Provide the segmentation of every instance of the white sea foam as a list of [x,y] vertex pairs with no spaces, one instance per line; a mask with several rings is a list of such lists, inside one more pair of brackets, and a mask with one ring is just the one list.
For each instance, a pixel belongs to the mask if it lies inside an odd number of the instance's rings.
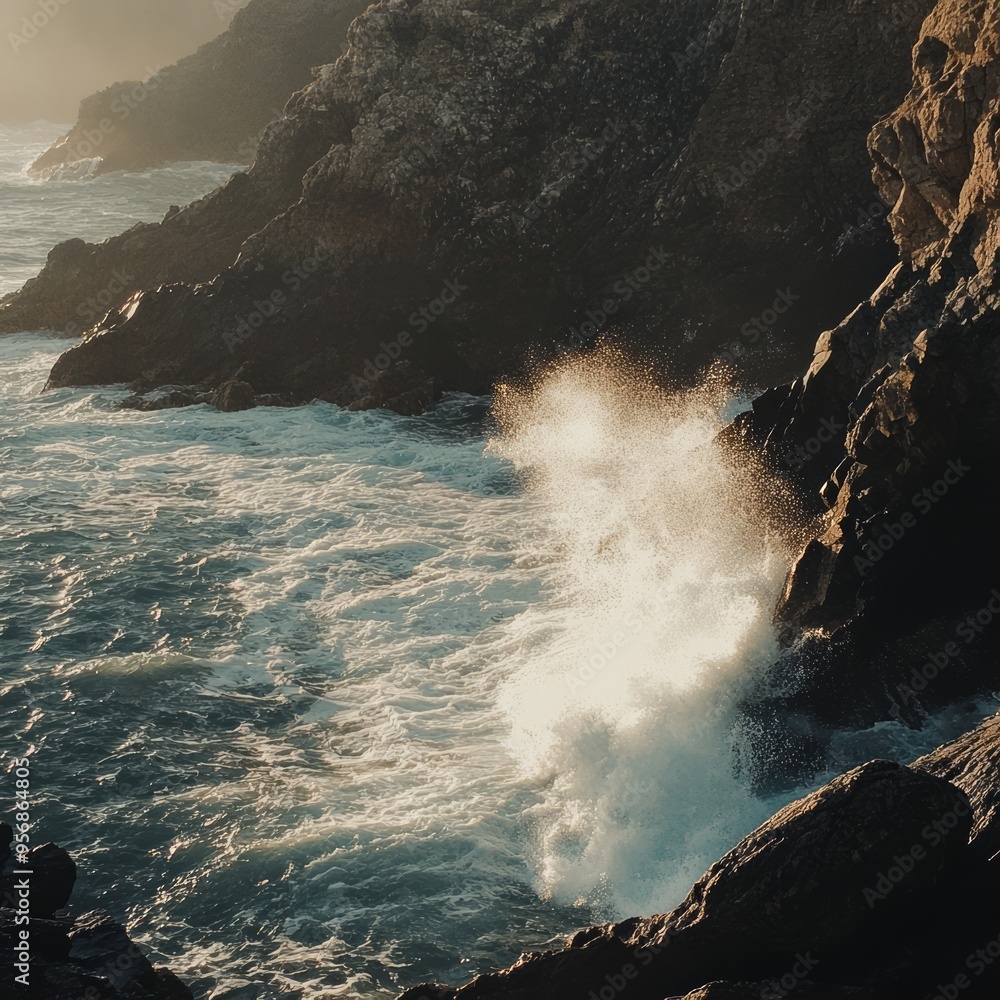
[[528,391],[504,390],[497,401],[502,430],[491,447],[521,469],[539,511],[537,528],[554,557],[545,569],[546,599],[518,619],[522,661],[500,698],[512,724],[511,749],[526,774],[545,783],[545,795],[533,811],[538,830],[540,875],[543,888],[567,900],[581,898],[607,905],[612,913],[648,912],[677,902],[704,867],[767,814],[768,808],[734,777],[730,730],[737,698],[754,666],[776,656],[769,617],[787,565],[787,547],[767,529],[771,507],[786,502],[779,484],[736,474],[716,442],[729,396],[724,384],[682,394],[664,393],[621,360],[608,355],[572,362]]

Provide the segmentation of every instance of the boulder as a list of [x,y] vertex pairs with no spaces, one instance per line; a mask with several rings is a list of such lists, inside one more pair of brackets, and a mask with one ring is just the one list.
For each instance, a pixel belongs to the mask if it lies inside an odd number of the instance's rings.
[[31,882],[31,905],[33,914],[43,917],[50,917],[67,906],[77,879],[77,866],[66,850],[49,843],[33,848],[28,855],[28,869],[32,871]]
[[216,389],[211,397],[211,404],[221,411],[229,413],[243,411],[255,408],[257,404],[256,395],[252,386],[245,381],[238,379],[233,379],[225,382]]
[[[628,1000],[661,1000],[701,988],[705,998],[742,997],[750,987],[727,985],[722,981],[778,983],[789,975],[803,987],[803,997],[866,997],[864,979],[877,965],[894,962],[918,934],[941,924],[940,898],[966,869],[972,814],[967,797],[945,780],[885,761],[874,761],[845,774],[776,814],[710,869],[678,908],[667,914],[581,930],[562,951],[525,956],[510,970],[481,976],[457,991],[439,985],[418,987],[403,993],[403,1000],[584,1000],[603,989],[617,996],[627,989]],[[861,992],[844,991],[852,973]]]

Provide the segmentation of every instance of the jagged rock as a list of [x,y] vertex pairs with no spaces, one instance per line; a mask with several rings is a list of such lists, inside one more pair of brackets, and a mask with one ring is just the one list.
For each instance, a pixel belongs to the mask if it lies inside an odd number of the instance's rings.
[[967,795],[974,811],[975,821],[972,832],[972,846],[986,858],[997,862],[1000,852],[1000,714],[987,721],[975,730],[921,758],[912,765],[914,769],[923,771],[949,781]]
[[[0,964],[0,996],[57,1000],[193,1000],[191,992],[167,969],[154,968],[138,946],[130,939],[125,928],[102,910],[78,916],[64,913],[76,879],[76,865],[66,851],[52,844],[41,845],[29,851],[26,868],[31,876],[14,875],[15,865],[9,856],[0,869],[0,947],[5,959]],[[15,945],[28,930],[30,961],[27,971],[15,956]],[[11,828],[0,822],[0,846]],[[23,898],[30,904],[30,919],[26,925]],[[28,976],[29,988],[24,988],[24,975]]]
[[[509,970],[481,976],[460,990],[425,986],[404,992],[402,1000],[583,1000],[602,990],[615,996],[626,990],[630,1000],[660,1000],[703,988],[703,997],[730,996],[737,987],[704,983],[721,981],[777,983],[790,974],[816,997],[865,996],[865,976],[879,980],[879,964],[892,964],[914,934],[942,924],[941,897],[966,870],[972,813],[966,796],[948,782],[889,762],[874,761],[852,771],[779,812],[710,869],[676,910],[664,915],[593,928],[577,933],[563,951],[527,956]],[[831,986],[858,985],[862,992],[835,992]]]
[[388,409],[406,416],[422,414],[430,410],[440,395],[435,379],[420,371],[405,359],[387,370],[379,372],[364,383],[364,394],[347,408],[353,411],[381,408]]
[[99,158],[94,174],[123,170],[141,170],[180,160],[209,160],[225,163],[249,164],[264,127],[278,115],[291,95],[309,82],[313,67],[328,61],[344,45],[349,23],[368,6],[365,0],[254,0],[236,14],[228,30],[173,66],[151,72],[145,81],[120,82],[82,101],[78,123],[34,163],[29,173],[40,179],[72,169],[76,165]]
[[[845,10],[812,0],[791,19],[779,1],[691,0],[668,4],[622,0],[423,0],[383,0],[353,23],[347,53],[293,100],[264,136],[253,168],[198,205],[96,247],[78,247],[55,258],[36,281],[0,304],[0,329],[81,326],[80,303],[111,286],[116,269],[129,275],[114,286],[110,316],[84,317],[93,332],[56,364],[51,386],[130,381],[150,371],[163,383],[223,382],[248,363],[247,378],[259,392],[352,405],[396,405],[410,413],[424,398],[427,375],[439,390],[487,391],[498,376],[608,334],[661,357],[668,347],[672,372],[684,375],[723,352],[768,372],[788,364],[740,333],[746,353],[722,342],[762,315],[792,343],[839,315],[870,287],[870,274],[889,260],[884,225],[845,241],[843,228],[871,199],[862,137],[906,92],[908,48],[932,0],[917,0],[890,16],[877,5],[853,0]],[[410,360],[416,381],[389,398],[368,391],[372,359]],[[770,306],[783,302],[780,324]]]
[[67,905],[76,882],[77,872],[76,864],[65,850],[50,843],[33,848],[28,855],[28,868],[33,872],[31,900],[32,912],[40,917],[50,917]]

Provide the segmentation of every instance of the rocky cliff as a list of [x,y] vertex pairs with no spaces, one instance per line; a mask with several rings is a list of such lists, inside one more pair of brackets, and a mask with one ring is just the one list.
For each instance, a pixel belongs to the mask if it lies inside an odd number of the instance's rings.
[[254,0],[236,14],[228,30],[189,57],[168,68],[150,67],[146,80],[121,82],[82,101],[77,125],[36,161],[30,170],[36,177],[144,169],[175,161],[202,160],[243,164],[250,163],[263,128],[279,115],[290,96],[310,81],[312,68],[327,62],[344,47],[349,23],[368,6],[365,0]]
[[141,387],[198,383],[213,389],[237,375],[258,394],[283,393],[290,401],[319,397],[346,405],[420,409],[439,388],[481,391],[531,359],[590,345],[605,334],[650,351],[676,375],[722,355],[756,371],[783,371],[818,324],[831,322],[871,287],[872,274],[892,263],[887,230],[875,213],[863,141],[872,124],[898,104],[909,85],[909,49],[931,0],[884,6],[863,0],[790,6],[781,0],[690,0],[668,5],[645,0],[514,2],[491,0],[384,0],[353,23],[345,55],[323,68],[264,135],[253,168],[198,206],[95,247],[79,243],[57,248],[40,277],[0,306],[0,329],[79,327],[81,304],[100,291],[113,311],[56,365],[52,386],[137,380]]
[[996,141],[1000,115],[1000,7],[995,3],[942,1],[925,23],[914,53],[914,87],[898,109],[875,127],[869,139],[876,184],[892,210],[888,217],[902,258],[871,298],[820,339],[806,375],[763,396],[736,429],[796,481],[817,515],[776,612],[790,644],[796,644],[798,668],[814,680],[803,687],[826,691],[816,710],[833,725],[894,715],[917,724],[927,707],[973,691],[1000,688],[994,665],[1000,642],[1000,597],[993,515],[1000,455],[1000,355],[997,262],[1000,178],[1000,153]]

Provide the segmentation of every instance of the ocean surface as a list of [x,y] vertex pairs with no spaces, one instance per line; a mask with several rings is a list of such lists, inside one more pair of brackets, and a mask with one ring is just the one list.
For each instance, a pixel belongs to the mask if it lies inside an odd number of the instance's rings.
[[[31,756],[37,833],[72,850],[81,868],[73,908],[103,907],[128,922],[138,940],[205,998],[385,998],[421,981],[463,982],[597,920],[661,911],[676,904],[707,866],[801,788],[762,798],[742,783],[734,705],[757,668],[776,653],[769,620],[788,556],[763,525],[781,490],[764,482],[748,492],[712,445],[731,405],[722,387],[670,398],[613,359],[572,361],[527,393],[500,388],[494,400],[451,395],[428,418],[342,411],[328,404],[225,415],[205,406],[153,413],[118,410],[122,386],[41,393],[50,364],[73,342],[44,332],[0,336],[0,745],[6,758]],[[23,169],[62,128],[0,128],[0,292],[16,288],[40,269],[52,244],[75,235],[98,240],[207,192],[230,172],[210,163],[69,182],[30,182]],[[879,755],[907,760],[969,726],[988,705],[944,714],[923,734],[891,724],[836,740],[838,769]],[[14,790],[5,770],[0,776],[0,814]]]

